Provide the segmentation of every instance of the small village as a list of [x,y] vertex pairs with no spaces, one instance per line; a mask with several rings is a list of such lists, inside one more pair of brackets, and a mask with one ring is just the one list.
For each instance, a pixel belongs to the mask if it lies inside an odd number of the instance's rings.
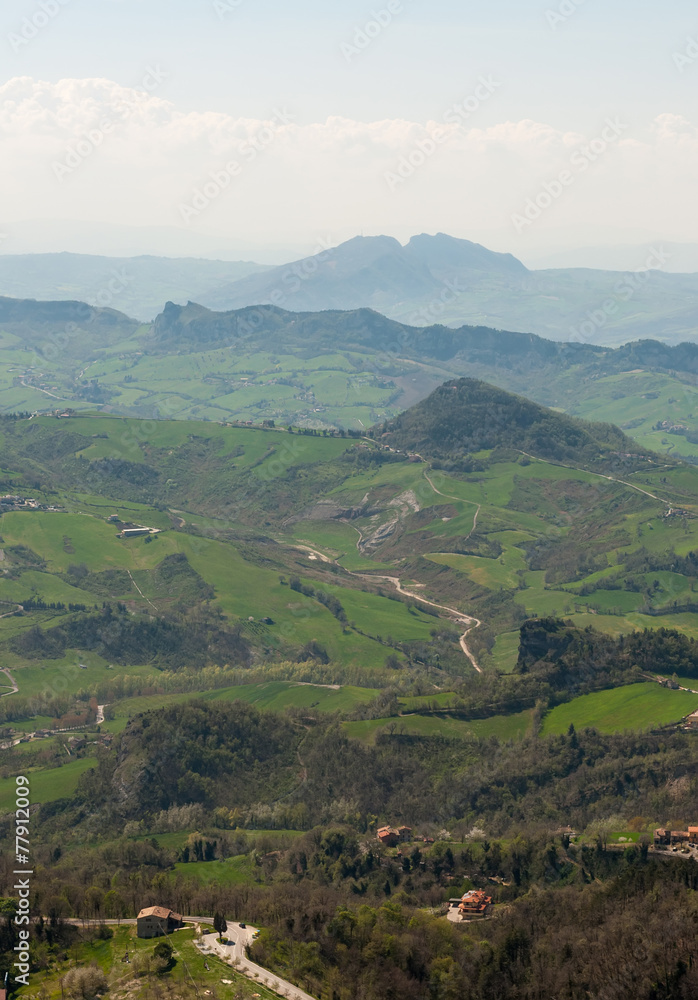
[[18,495],[8,494],[0,497],[0,514],[12,511],[31,511],[58,512],[65,509],[59,506],[42,504],[34,498]]
[[690,826],[685,830],[672,830],[665,828],[658,828],[654,831],[653,842],[654,850],[659,851],[677,852],[685,855],[689,855],[698,861],[698,826]]

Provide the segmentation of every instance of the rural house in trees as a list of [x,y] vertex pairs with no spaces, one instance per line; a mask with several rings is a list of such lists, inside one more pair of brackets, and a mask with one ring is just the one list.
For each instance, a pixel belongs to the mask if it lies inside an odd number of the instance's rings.
[[402,826],[396,829],[389,826],[380,828],[377,832],[377,837],[384,846],[391,847],[395,847],[402,843],[412,842],[412,828],[406,826]]
[[137,937],[142,938],[151,938],[165,935],[184,926],[182,916],[166,908],[154,906],[140,910],[137,919]]

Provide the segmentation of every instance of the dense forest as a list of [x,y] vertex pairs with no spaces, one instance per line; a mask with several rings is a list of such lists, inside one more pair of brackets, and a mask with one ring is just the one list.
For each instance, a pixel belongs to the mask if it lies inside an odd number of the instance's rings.
[[[590,729],[557,737],[532,736],[519,744],[437,738],[425,741],[386,732],[371,749],[345,737],[336,722],[314,715],[264,716],[242,703],[212,706],[195,701],[135,717],[113,749],[102,752],[98,768],[84,776],[74,798],[43,807],[37,815],[37,908],[50,922],[34,929],[33,962],[37,969],[66,950],[61,921],[70,916],[95,919],[128,916],[151,902],[194,913],[220,910],[232,918],[252,920],[266,928],[253,949],[254,958],[322,998],[379,1000],[400,995],[427,1000],[604,996],[612,1000],[681,1000],[695,996],[695,894],[698,878],[695,862],[651,856],[645,839],[620,851],[607,843],[614,823],[642,830],[649,815],[678,823],[693,815],[698,747],[688,734],[604,737]],[[476,926],[447,924],[439,914],[446,900],[472,886],[487,888],[497,902],[497,919]],[[199,885],[185,874],[188,865],[232,856],[246,858],[252,874],[247,885]],[[378,844],[374,829],[387,817],[425,830],[450,829],[431,848],[418,840],[396,853]],[[161,847],[157,834],[193,826],[199,831],[183,839],[182,848]],[[4,893],[11,897],[12,863],[7,855],[0,866]],[[575,844],[571,827],[597,831],[595,841]],[[306,830],[289,843],[284,829]],[[259,826],[272,830],[260,840],[254,832]],[[165,877],[177,862],[177,877]]]

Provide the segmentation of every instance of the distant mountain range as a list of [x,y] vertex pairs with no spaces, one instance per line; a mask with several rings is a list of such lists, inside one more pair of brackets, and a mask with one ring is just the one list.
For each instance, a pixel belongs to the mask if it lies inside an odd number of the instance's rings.
[[[557,341],[574,341],[611,346],[648,338],[671,344],[698,339],[698,273],[667,273],[673,254],[662,246],[648,248],[635,270],[624,272],[574,268],[531,270],[510,254],[495,253],[478,244],[441,234],[415,236],[404,246],[390,236],[357,237],[323,252],[278,267],[252,263],[152,257],[116,258],[63,254],[0,256],[0,293],[17,297],[80,299],[117,308],[148,322],[153,319],[168,299],[180,303],[195,301],[211,309],[225,311],[257,305],[272,305],[294,313],[371,308],[393,319],[416,327],[471,325],[533,334]],[[109,302],[111,282],[115,272],[121,283]]]
[[655,240],[644,244],[630,243],[615,245],[581,247],[570,249],[542,252],[531,252],[526,255],[527,266],[537,269],[548,268],[588,268],[618,271],[633,271],[641,267],[648,257],[659,250],[665,258],[663,269],[666,273],[698,273],[698,243],[681,243],[670,241]]
[[167,300],[182,297],[200,299],[214,293],[222,283],[267,270],[266,266],[253,263],[191,258],[145,256],[131,257],[114,257],[68,253],[0,256],[0,295],[21,299],[62,300],[81,300],[99,306],[109,305],[144,322],[152,320],[162,309]]

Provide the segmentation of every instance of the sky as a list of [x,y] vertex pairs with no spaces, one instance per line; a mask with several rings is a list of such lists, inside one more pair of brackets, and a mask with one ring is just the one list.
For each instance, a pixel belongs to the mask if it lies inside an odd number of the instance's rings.
[[698,170],[698,10],[686,1],[612,0],[490,0],[486,3],[448,0],[296,0],[291,4],[276,0],[5,0],[0,12],[3,77],[0,81],[0,253],[72,248],[76,238],[95,253],[128,230],[134,248],[234,245],[256,254],[314,250],[356,235],[390,234],[405,242],[414,233],[443,231],[522,256],[536,251],[666,240],[698,243],[698,202],[693,191]]

